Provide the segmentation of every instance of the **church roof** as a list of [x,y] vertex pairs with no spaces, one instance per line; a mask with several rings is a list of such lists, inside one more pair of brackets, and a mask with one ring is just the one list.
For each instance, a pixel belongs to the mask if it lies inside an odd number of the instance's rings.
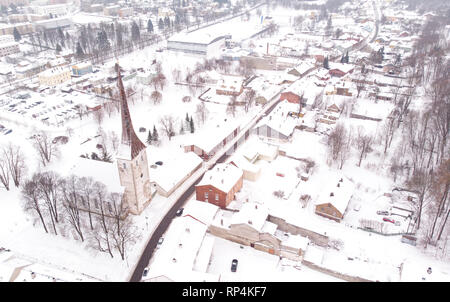
[[134,130],[132,123],[128,106],[126,96],[125,90],[123,84],[119,66],[120,65],[116,64],[116,68],[118,75],[118,85],[120,96],[121,115],[122,125],[122,142],[121,140],[122,147],[122,151],[120,155],[128,158],[130,155],[132,160],[138,155],[140,151],[147,148],[137,136]]

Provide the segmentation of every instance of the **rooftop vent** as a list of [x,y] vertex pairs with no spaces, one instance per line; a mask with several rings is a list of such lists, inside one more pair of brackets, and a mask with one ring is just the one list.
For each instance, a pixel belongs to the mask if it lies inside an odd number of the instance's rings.
[[182,248],[183,244],[181,243],[179,243],[178,247],[179,245],[179,248]]
[[172,258],[172,262],[176,263],[177,262],[176,258]]
[[190,233],[190,229],[188,228],[185,229],[186,233]]
[[249,219],[248,224],[252,225],[252,221],[250,220]]
[[334,193],[332,191],[330,194],[330,197],[333,197],[334,195]]
[[343,182],[343,178],[342,177],[339,181],[339,182]]

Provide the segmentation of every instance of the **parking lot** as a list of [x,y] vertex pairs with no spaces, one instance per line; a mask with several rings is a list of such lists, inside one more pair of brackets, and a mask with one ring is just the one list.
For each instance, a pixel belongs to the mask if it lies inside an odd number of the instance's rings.
[[27,123],[31,121],[39,121],[47,125],[56,126],[64,124],[67,121],[78,117],[78,105],[75,104],[73,100],[74,95],[67,94],[48,91],[48,92],[39,93],[31,91],[23,91],[10,96],[4,96],[0,97],[0,110],[2,115],[12,121]]

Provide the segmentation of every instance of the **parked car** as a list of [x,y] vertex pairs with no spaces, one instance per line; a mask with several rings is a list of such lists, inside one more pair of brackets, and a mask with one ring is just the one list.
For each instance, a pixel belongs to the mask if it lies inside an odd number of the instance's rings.
[[231,266],[231,270],[232,272],[236,272],[238,263],[238,260],[237,259],[233,259],[232,262]]
[[394,225],[395,222],[396,221],[387,217],[383,217],[383,221],[393,223]]
[[12,132],[13,130],[12,131],[11,129],[7,131],[3,134],[6,135]]
[[376,213],[379,215],[390,215],[389,211],[382,210],[378,210]]
[[383,221],[384,221],[392,223],[396,225],[396,226],[400,226],[401,225],[400,221],[399,221],[385,217],[384,216]]
[[180,208],[176,213],[176,216],[181,216],[184,210],[184,208]]
[[158,165],[162,166],[163,164],[163,162],[162,161],[158,161],[154,163],[157,165]]

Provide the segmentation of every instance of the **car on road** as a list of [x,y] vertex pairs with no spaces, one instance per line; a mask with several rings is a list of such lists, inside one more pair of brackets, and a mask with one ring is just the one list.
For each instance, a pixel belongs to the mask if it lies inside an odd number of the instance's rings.
[[164,237],[161,237],[158,241],[157,245],[159,246],[163,243],[164,239]]
[[147,266],[145,269],[144,267],[143,276],[144,277],[146,277],[148,273],[149,270]]
[[176,216],[181,216],[183,214],[184,208],[180,208],[176,213]]
[[378,210],[376,213],[379,215],[390,215],[389,211],[382,210]]
[[12,131],[11,129],[7,131],[3,134],[6,135],[12,132],[13,130]]
[[232,272],[236,272],[238,263],[238,260],[237,259],[233,259],[232,262],[231,266],[231,270]]

